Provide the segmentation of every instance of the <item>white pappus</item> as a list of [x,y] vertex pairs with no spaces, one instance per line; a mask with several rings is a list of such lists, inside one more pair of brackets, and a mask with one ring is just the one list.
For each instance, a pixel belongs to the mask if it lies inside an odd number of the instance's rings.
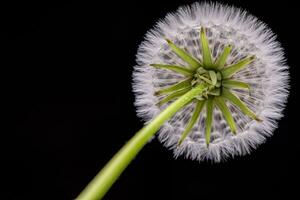
[[139,47],[136,60],[138,65],[134,66],[133,79],[133,88],[136,98],[135,103],[138,115],[148,122],[155,117],[173,101],[168,102],[163,105],[157,105],[165,96],[154,95],[158,91],[184,80],[184,76],[171,70],[156,68],[150,65],[154,63],[160,63],[172,65],[188,66],[169,46],[164,38],[168,38],[195,58],[203,60],[203,53],[199,36],[201,28],[205,28],[212,58],[216,59],[222,52],[225,46],[230,44],[232,49],[225,63],[225,68],[248,56],[255,56],[256,60],[232,76],[236,79],[248,83],[251,87],[250,91],[234,88],[234,93],[263,121],[256,121],[247,116],[233,104],[228,101],[226,103],[236,124],[236,135],[232,134],[229,126],[218,108],[213,108],[213,123],[211,128],[210,143],[208,147],[205,141],[205,127],[206,113],[204,108],[191,131],[179,146],[178,142],[190,119],[195,108],[195,103],[191,103],[179,111],[168,121],[162,126],[158,134],[159,139],[166,147],[173,149],[175,157],[183,155],[187,158],[200,160],[209,160],[217,162],[236,155],[243,155],[249,153],[265,140],[266,136],[271,136],[277,125],[277,121],[282,117],[282,113],[288,95],[289,81],[288,67],[285,63],[284,53],[273,32],[262,22],[255,17],[238,8],[212,3],[195,3],[190,6],[180,7],[175,13],[170,13],[163,19],[158,22],[155,27],[146,34],[145,39]]

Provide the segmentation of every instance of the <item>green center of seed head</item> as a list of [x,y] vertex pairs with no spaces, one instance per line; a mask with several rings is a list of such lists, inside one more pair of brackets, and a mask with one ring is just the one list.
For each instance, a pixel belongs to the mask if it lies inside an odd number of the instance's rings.
[[207,146],[209,146],[211,137],[211,130],[213,123],[213,110],[217,107],[222,113],[233,134],[237,134],[237,130],[234,119],[226,103],[227,101],[236,106],[247,116],[254,120],[261,121],[234,92],[233,89],[237,89],[248,90],[250,93],[250,86],[248,83],[233,79],[233,75],[246,67],[256,59],[253,55],[240,60],[230,65],[226,65],[227,58],[230,54],[232,47],[231,45],[226,45],[221,53],[216,58],[212,58],[211,50],[209,44],[206,34],[206,30],[202,27],[200,31],[200,40],[202,56],[201,60],[194,57],[182,48],[180,48],[169,39],[165,39],[171,50],[182,60],[187,63],[187,66],[183,66],[163,64],[151,64],[151,66],[159,69],[170,70],[183,75],[186,78],[175,84],[155,92],[155,96],[165,96],[157,103],[158,107],[163,105],[180,97],[188,92],[193,88],[200,85],[204,86],[205,89],[189,103],[195,102],[195,106],[192,115],[181,136],[178,142],[178,146],[183,142],[197,122],[203,107],[206,106],[205,139]]
[[206,88],[203,93],[199,94],[196,98],[199,100],[203,100],[208,99],[209,95],[215,96],[219,96],[221,95],[221,91],[222,77],[221,72],[213,70],[207,70],[203,67],[199,67],[194,74],[191,83],[192,87],[193,87],[200,84],[205,84],[207,85]]

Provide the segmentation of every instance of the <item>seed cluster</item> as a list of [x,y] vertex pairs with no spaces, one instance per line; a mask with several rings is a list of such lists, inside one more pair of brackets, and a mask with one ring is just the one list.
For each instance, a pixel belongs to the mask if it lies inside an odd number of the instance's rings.
[[[207,88],[179,110],[167,121],[162,125],[157,135],[158,139],[166,147],[173,151],[175,157],[182,156],[194,160],[219,162],[231,157],[249,154],[273,134],[283,113],[289,91],[289,71],[285,61],[284,52],[274,33],[266,24],[246,11],[232,6],[228,6],[217,3],[207,3],[203,2],[181,7],[176,11],[168,14],[155,25],[146,35],[138,50],[133,73],[133,86],[137,115],[147,123],[151,123],[158,115],[168,108],[180,97],[196,87]],[[212,116],[210,120],[210,110],[212,110]],[[221,76],[221,80],[217,80]]]

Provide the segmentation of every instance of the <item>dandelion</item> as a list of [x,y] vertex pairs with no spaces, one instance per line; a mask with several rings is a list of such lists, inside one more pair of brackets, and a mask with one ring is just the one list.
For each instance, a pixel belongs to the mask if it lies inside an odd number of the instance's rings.
[[168,121],[164,124],[159,132],[159,139],[168,147],[173,149],[175,156],[183,155],[188,158],[195,159],[200,161],[205,159],[217,162],[232,156],[246,154],[265,141],[265,137],[271,135],[280,117],[287,97],[288,79],[287,67],[284,62],[283,53],[279,43],[275,41],[275,36],[266,25],[253,16],[237,8],[215,4],[205,3],[201,4],[196,3],[191,6],[181,7],[174,13],[168,14],[165,19],[158,22],[154,29],[150,30],[147,34],[144,42],[140,45],[137,57],[138,66],[135,66],[133,87],[136,95],[137,114],[147,121],[154,118],[177,98],[199,84],[206,84],[205,92],[200,95],[179,111]]
[[271,136],[277,125],[277,121],[282,117],[282,113],[288,94],[288,80],[289,76],[280,44],[275,40],[275,36],[269,28],[255,17],[237,8],[219,4],[203,3],[194,3],[193,5],[179,8],[176,12],[168,14],[164,19],[158,22],[154,28],[147,33],[145,40],[140,46],[137,55],[137,64],[134,68],[133,77],[133,87],[136,97],[137,114],[144,119],[146,124],[111,160],[100,172],[80,195],[77,199],[101,199],[131,161],[156,132],[160,141],[167,147],[173,150],[175,157],[182,155],[189,159],[204,160],[218,162],[237,155],[245,155],[265,141],[266,137]]

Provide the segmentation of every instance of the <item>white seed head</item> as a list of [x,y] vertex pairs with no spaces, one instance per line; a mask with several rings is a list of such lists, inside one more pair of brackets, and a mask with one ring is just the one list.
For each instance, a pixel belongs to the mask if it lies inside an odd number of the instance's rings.
[[269,28],[255,17],[237,8],[219,4],[205,3],[195,3],[190,6],[180,7],[176,12],[168,14],[164,19],[159,21],[154,28],[147,33],[145,39],[139,47],[136,60],[138,64],[134,67],[133,78],[133,87],[136,97],[135,103],[138,115],[148,122],[160,113],[170,102],[158,107],[157,103],[165,96],[155,96],[156,91],[184,80],[184,76],[170,70],[155,68],[149,65],[156,63],[161,63],[173,65],[188,66],[185,62],[172,51],[165,40],[166,37],[171,40],[179,47],[183,48],[195,58],[202,60],[202,50],[199,38],[200,27],[205,27],[213,59],[220,55],[226,45],[232,45],[232,50],[226,62],[225,67],[249,56],[255,56],[256,60],[234,75],[235,79],[248,83],[251,87],[251,92],[235,88],[235,93],[252,111],[258,115],[262,122],[255,121],[245,115],[234,105],[228,102],[226,103],[230,110],[236,124],[237,134],[233,136],[227,123],[218,109],[213,109],[213,123],[211,131],[211,140],[208,147],[205,142],[205,127],[206,111],[202,112],[196,124],[180,146],[178,142],[192,114],[195,104],[190,104],[178,112],[167,122],[161,128],[158,134],[159,139],[167,147],[174,150],[175,157],[183,155],[187,158],[201,160],[210,160],[217,162],[233,156],[246,154],[263,142],[267,136],[271,136],[277,125],[277,121],[282,117],[282,113],[288,94],[288,67],[285,63],[283,51],[279,43],[275,40],[275,36]]

